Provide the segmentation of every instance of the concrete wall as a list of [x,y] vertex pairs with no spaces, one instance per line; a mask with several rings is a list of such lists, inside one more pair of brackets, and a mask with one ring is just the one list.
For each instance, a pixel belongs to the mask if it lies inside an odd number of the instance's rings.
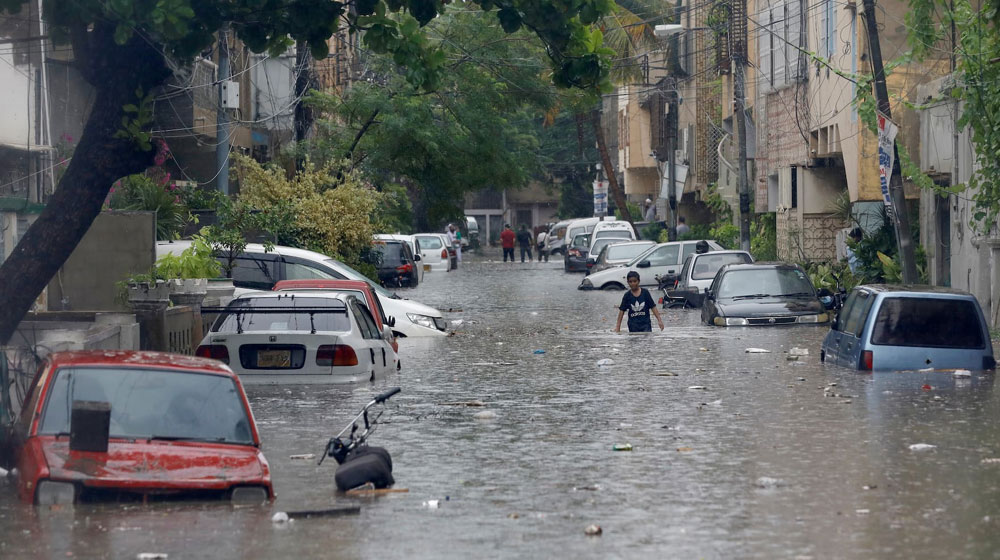
[[123,280],[131,274],[147,272],[155,261],[155,214],[151,212],[102,212],[54,279],[49,284],[49,310],[100,311],[127,310],[126,306],[116,300],[116,282]]

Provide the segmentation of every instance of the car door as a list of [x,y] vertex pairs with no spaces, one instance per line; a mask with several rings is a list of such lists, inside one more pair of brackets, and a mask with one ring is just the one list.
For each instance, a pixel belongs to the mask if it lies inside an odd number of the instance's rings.
[[823,345],[824,360],[831,361],[835,364],[855,369],[859,367],[862,348],[860,338],[869,314],[876,299],[876,295],[864,289],[855,289],[848,297]]
[[373,376],[384,376],[389,370],[389,366],[392,362],[392,356],[387,350],[387,346],[367,307],[356,299],[352,299],[351,308],[362,339],[356,349],[360,365],[367,365]]
[[645,286],[648,285],[656,286],[658,283],[656,279],[657,276],[663,276],[668,274],[675,275],[679,268],[679,256],[680,246],[677,244],[670,244],[659,247],[649,254],[641,261],[637,264],[637,268],[640,275],[640,284]]

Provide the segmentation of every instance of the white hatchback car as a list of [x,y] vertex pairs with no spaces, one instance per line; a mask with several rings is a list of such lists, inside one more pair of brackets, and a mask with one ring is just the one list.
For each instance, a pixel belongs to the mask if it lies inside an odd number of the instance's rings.
[[409,245],[412,255],[421,255],[421,260],[417,262],[417,284],[424,282],[425,267],[421,266],[423,257],[422,247],[416,237],[412,235],[396,234],[374,234],[374,240],[389,240],[402,241]]
[[451,261],[448,249],[448,243],[447,236],[443,234],[433,233],[426,233],[424,234],[416,234],[413,236],[419,244],[420,248],[421,264],[425,270],[436,271],[443,271],[448,272],[451,268]]
[[[640,285],[645,286],[658,286],[657,276],[677,275],[684,260],[687,256],[696,252],[696,246],[699,241],[692,240],[657,244],[633,259],[625,265],[606,269],[585,277],[578,288],[583,290],[596,289],[624,290],[627,285],[626,277],[629,272],[636,271],[640,276]],[[714,241],[707,241],[711,250],[724,250],[721,246]]]
[[244,384],[259,383],[350,383],[383,378],[396,369],[396,355],[391,346],[382,336],[367,306],[355,296],[333,292],[311,292],[304,294],[289,292],[259,292],[245,294],[234,299],[220,314],[196,351],[198,356],[217,359],[229,365]]

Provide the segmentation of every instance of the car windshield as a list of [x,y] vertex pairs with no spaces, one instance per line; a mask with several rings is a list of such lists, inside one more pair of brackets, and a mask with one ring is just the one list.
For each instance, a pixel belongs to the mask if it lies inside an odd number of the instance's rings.
[[599,239],[595,240],[592,248],[590,252],[591,254],[596,255],[600,253],[604,247],[616,241],[615,239],[611,238],[607,238],[603,239]]
[[623,239],[621,238],[630,239],[632,234],[626,230],[601,230],[596,235],[597,238],[614,238]]
[[336,270],[346,278],[349,279],[365,281],[377,292],[380,297],[395,299],[402,299],[397,296],[366,276],[347,265],[334,259],[327,259],[323,261]]
[[609,247],[608,249],[607,260],[624,260],[632,258],[649,250],[653,246],[649,244],[620,244]]
[[728,270],[722,277],[718,291],[718,298],[735,298],[751,296],[771,296],[810,295],[814,294],[813,286],[804,272],[796,268],[761,268]]
[[443,246],[441,239],[435,236],[420,236],[418,238],[421,248],[427,250],[432,250],[441,249]]
[[657,249],[658,245],[653,245],[648,248],[637,255],[632,260],[628,262],[626,266],[630,267],[635,265],[642,260],[647,257],[649,253],[651,253]]
[[[246,297],[233,300],[215,321],[211,332],[228,333],[287,331],[298,331],[347,332],[351,329],[344,302],[334,298],[308,297],[293,295],[287,295],[280,297]],[[306,311],[295,311],[296,307]],[[262,307],[261,311],[254,310]]]
[[375,241],[373,245],[373,249],[380,254],[380,262],[382,266],[390,267],[394,267],[404,262],[402,242],[384,241]]
[[877,314],[872,332],[872,343],[878,345],[909,346],[967,349],[978,349],[985,345],[978,311],[972,301],[940,298],[887,298],[882,301]]
[[574,237],[571,246],[574,248],[585,248],[589,246],[590,242],[590,237],[589,233],[584,235],[578,235]]
[[70,434],[73,401],[96,401],[110,404],[110,437],[179,439],[239,444],[254,444],[248,414],[234,380],[225,376],[194,372],[167,371],[134,367],[70,367],[58,369],[47,396],[39,434]]
[[726,253],[717,255],[709,253],[698,257],[691,275],[692,279],[699,280],[712,279],[721,267],[727,264],[744,264],[752,262],[749,256],[744,253]]

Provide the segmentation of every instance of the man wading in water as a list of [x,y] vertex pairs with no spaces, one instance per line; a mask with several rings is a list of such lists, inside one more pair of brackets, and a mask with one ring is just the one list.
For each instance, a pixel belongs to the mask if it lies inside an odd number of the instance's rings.
[[619,308],[619,312],[614,332],[619,332],[624,314],[629,313],[627,324],[630,332],[651,332],[650,311],[656,316],[661,332],[665,327],[655,302],[647,289],[640,287],[640,276],[636,271],[630,271],[627,276],[629,289],[624,295]]

